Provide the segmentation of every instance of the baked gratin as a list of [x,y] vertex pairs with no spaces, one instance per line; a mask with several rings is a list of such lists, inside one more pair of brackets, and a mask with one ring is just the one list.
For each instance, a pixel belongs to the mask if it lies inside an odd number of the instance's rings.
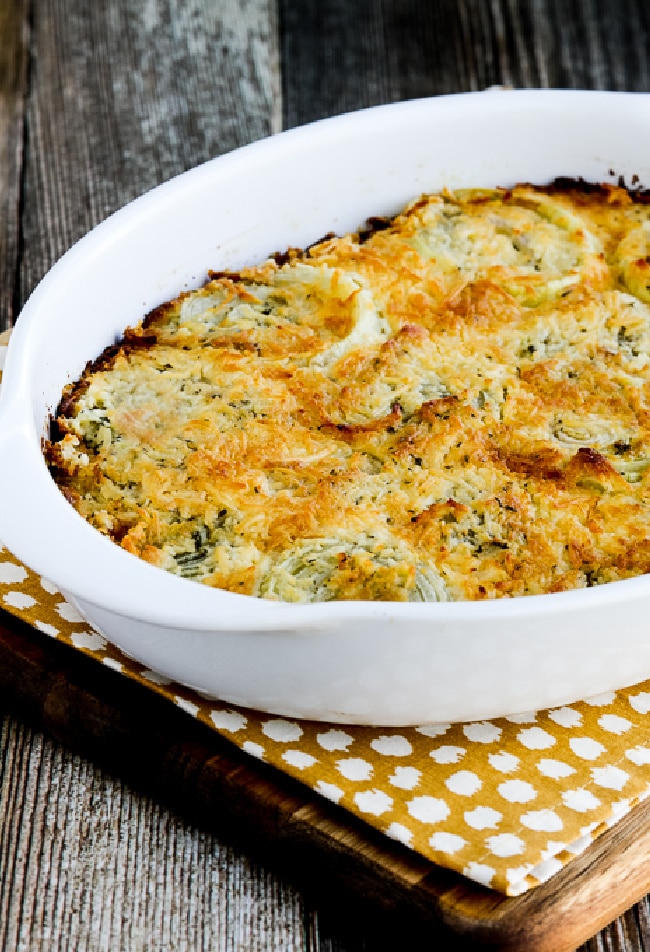
[[293,603],[341,599],[436,601],[522,596],[591,586],[650,572],[650,207],[646,195],[615,186],[559,181],[548,187],[456,191],[422,197],[393,220],[373,220],[356,234],[327,238],[305,251],[289,251],[238,273],[213,273],[205,286],[160,306],[91,364],[62,397],[45,451],[52,474],[69,501],[91,524],[129,552],[173,573],[230,591]]

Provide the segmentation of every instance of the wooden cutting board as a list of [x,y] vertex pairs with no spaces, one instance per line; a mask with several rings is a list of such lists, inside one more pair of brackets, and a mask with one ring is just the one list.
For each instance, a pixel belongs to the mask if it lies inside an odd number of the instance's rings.
[[500,949],[520,952],[571,952],[650,890],[650,800],[642,803],[546,884],[518,898],[507,898],[437,866],[377,832],[296,781],[249,756],[163,698],[71,648],[50,639],[0,609],[0,703],[84,755],[126,779],[293,880],[319,902],[347,908],[370,931],[382,936],[383,943],[393,933],[402,948],[445,942],[444,948]]

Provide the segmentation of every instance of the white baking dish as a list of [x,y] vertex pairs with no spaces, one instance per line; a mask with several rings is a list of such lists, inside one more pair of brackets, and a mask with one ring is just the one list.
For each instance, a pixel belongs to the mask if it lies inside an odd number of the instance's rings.
[[404,724],[484,718],[560,704],[650,678],[650,578],[643,577],[586,590],[486,603],[407,604],[346,602],[293,606],[222,592],[166,574],[121,550],[85,523],[58,491],[41,459],[41,441],[62,389],[104,348],[155,305],[203,281],[208,269],[238,268],[291,245],[307,245],[328,231],[345,232],[372,215],[392,213],[421,192],[445,187],[547,182],[560,174],[610,182],[621,176],[650,187],[650,95],[556,91],[492,91],[385,106],[344,116],[278,135],[203,165],[150,192],[108,219],[68,252],[35,290],[21,315],[9,349],[0,401],[0,539],[26,564],[58,585],[108,639],[153,669],[227,701],[284,715],[353,723]]

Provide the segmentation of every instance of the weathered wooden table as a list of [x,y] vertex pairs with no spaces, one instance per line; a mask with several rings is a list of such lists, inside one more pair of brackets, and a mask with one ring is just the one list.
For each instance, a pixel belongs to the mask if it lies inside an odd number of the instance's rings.
[[[111,0],[102,4],[77,0],[0,0],[0,325],[10,327],[31,289],[56,259],[84,232],[131,198],[195,164],[287,126],[381,102],[502,85],[650,91],[650,7],[642,0],[290,0]],[[100,950],[362,950],[382,945],[367,917],[355,923],[285,879],[235,846],[239,836],[217,838],[207,827],[167,808],[164,793],[153,798],[128,786],[120,775],[53,741],[0,697],[4,717],[0,737],[0,946],[3,951]],[[583,947],[592,950],[650,949],[649,905],[647,898]],[[429,947],[424,932],[414,944]]]

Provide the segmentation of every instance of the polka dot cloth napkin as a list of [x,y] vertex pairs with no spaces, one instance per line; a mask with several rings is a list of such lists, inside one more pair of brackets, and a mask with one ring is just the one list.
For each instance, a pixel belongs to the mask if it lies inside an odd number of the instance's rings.
[[215,702],[168,680],[127,658],[88,625],[52,584],[31,572],[0,546],[0,606],[47,635],[72,646],[159,693],[230,740],[252,756],[268,762],[434,862],[508,895],[519,895],[552,876],[602,832],[650,794],[650,682],[558,709],[479,723],[428,725],[406,729],[351,727],[292,721]]

